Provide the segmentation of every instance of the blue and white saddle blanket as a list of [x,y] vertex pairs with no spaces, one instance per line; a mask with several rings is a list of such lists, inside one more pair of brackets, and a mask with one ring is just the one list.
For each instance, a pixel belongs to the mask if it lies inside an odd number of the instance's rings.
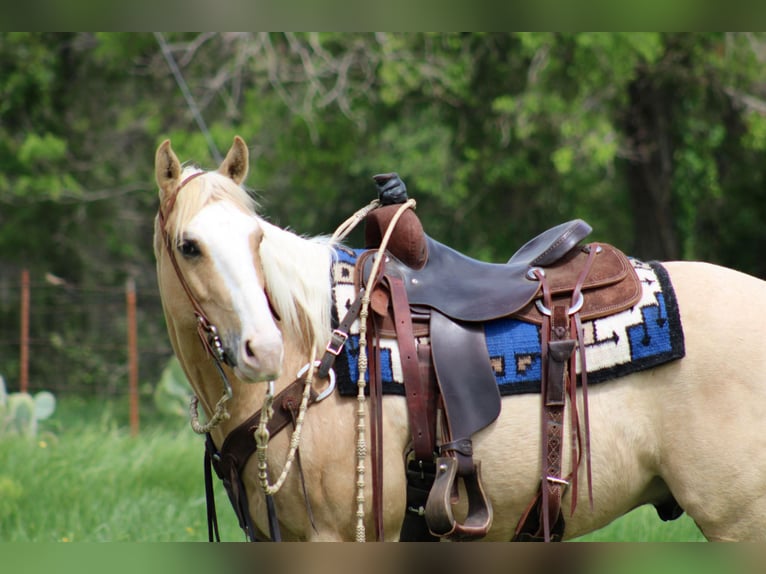
[[[684,338],[677,301],[667,272],[660,263],[630,259],[643,285],[643,295],[639,302],[631,308],[612,316],[583,322],[589,384],[599,383],[657,366],[684,356]],[[484,323],[488,355],[501,395],[539,392],[541,375],[541,335],[539,326],[512,318],[502,318]],[[354,265],[357,257],[362,251],[339,248],[331,271],[333,286],[332,321],[336,325],[356,296],[354,285]],[[343,395],[357,394],[359,339],[359,320],[352,325],[349,339],[335,364],[338,388]],[[384,393],[405,394],[396,339],[382,339],[380,345],[380,359]],[[581,371],[578,354],[578,373]]]

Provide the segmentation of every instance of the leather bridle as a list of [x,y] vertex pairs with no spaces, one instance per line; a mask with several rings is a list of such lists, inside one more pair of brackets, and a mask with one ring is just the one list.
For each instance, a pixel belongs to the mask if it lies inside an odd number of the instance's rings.
[[225,382],[225,386],[229,389],[228,381],[219,364],[226,364],[232,367],[232,362],[227,356],[217,329],[214,324],[210,321],[201,305],[193,293],[180,267],[176,257],[173,242],[167,230],[167,217],[172,211],[178,195],[184,186],[194,179],[206,173],[201,171],[190,175],[180,183],[167,203],[167,215],[161,204],[158,211],[159,225],[166,251],[179,281],[194,311],[197,321],[197,332],[204,347],[210,356],[214,359]]

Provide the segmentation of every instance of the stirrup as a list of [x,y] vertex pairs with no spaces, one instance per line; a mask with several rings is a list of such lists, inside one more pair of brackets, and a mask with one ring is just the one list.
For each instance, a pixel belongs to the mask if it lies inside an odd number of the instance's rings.
[[430,532],[435,536],[446,537],[452,540],[472,540],[485,536],[491,527],[493,516],[492,506],[484,491],[481,479],[480,460],[474,463],[473,472],[461,477],[467,492],[469,508],[464,524],[458,523],[454,517],[452,507],[458,501],[456,496],[453,500],[453,492],[457,492],[455,481],[457,475],[458,461],[452,457],[438,457],[436,463],[436,477],[426,504],[425,515]]

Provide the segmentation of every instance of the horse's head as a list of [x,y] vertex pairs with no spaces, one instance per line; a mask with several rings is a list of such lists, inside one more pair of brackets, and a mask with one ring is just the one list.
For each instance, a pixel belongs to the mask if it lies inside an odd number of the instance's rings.
[[242,380],[254,382],[274,379],[279,376],[284,352],[282,337],[266,291],[259,252],[263,236],[263,221],[255,215],[254,202],[241,186],[248,172],[248,150],[243,140],[237,137],[218,171],[204,172],[194,168],[183,169],[168,140],[161,144],[156,152],[155,169],[160,199],[160,210],[155,227],[155,252],[157,259],[159,285],[171,340],[179,357],[189,357],[201,348],[195,339],[200,314],[215,327],[223,344],[225,360]]

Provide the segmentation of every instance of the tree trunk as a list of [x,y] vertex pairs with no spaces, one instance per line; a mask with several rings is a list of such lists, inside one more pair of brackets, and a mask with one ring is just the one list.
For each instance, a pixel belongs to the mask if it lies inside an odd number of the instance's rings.
[[634,226],[632,253],[639,258],[669,260],[678,258],[680,253],[674,217],[672,196],[673,160],[674,145],[671,131],[672,119],[672,104],[665,99],[664,91],[656,85],[651,76],[640,73],[638,78],[629,86],[629,105],[624,124],[630,147],[626,164],[627,179]]

